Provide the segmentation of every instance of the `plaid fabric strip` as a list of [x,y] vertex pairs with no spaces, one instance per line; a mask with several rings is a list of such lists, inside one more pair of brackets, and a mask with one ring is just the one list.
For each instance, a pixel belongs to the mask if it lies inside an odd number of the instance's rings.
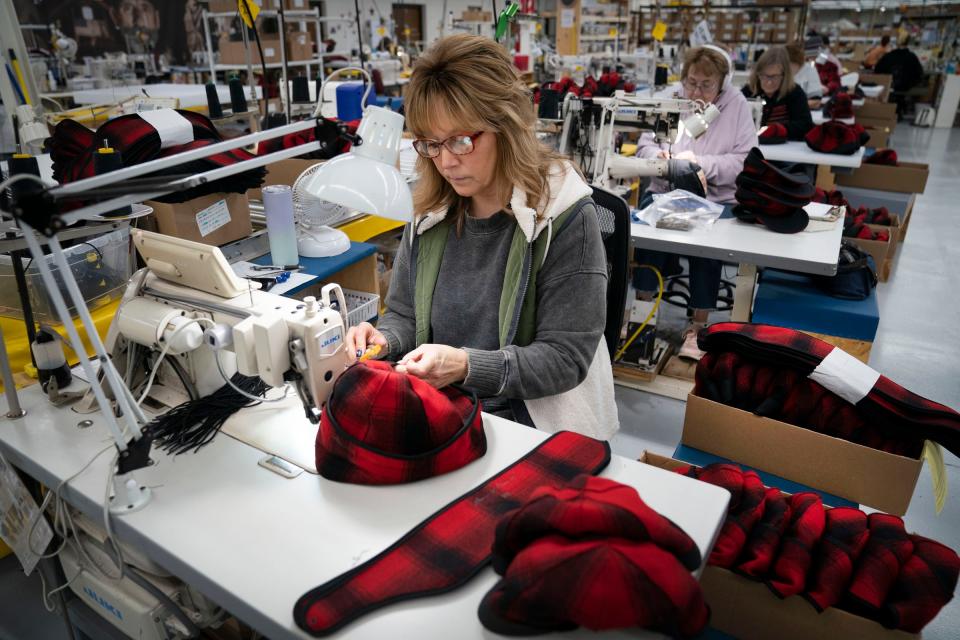
[[940,543],[918,535],[910,535],[914,546],[912,555],[903,566],[887,600],[881,620],[884,626],[918,634],[953,597],[960,574],[960,559],[955,551]]
[[855,570],[844,607],[860,614],[872,617],[877,616],[900,572],[901,568],[913,553],[913,542],[905,529],[902,518],[882,513],[873,513],[868,516],[869,539]]
[[762,516],[765,508],[766,489],[755,471],[747,471],[742,473],[742,486],[739,504],[727,516],[709,558],[709,564],[726,568],[732,567],[742,552],[748,536]]
[[823,538],[818,546],[807,591],[803,596],[820,612],[838,603],[846,591],[852,578],[854,567],[869,537],[867,515],[859,509],[848,507],[835,507],[826,511],[826,524]]
[[446,592],[464,584],[489,563],[496,524],[505,513],[525,502],[539,486],[564,484],[582,473],[596,474],[606,467],[610,459],[610,449],[607,443],[571,432],[559,432],[505,470],[442,509],[409,532],[386,550],[362,565],[304,594],[294,606],[294,619],[300,628],[315,636],[323,636],[332,633],[360,616],[397,601]]
[[805,589],[807,575],[813,558],[814,547],[823,535],[825,524],[824,508],[820,496],[813,493],[805,492],[792,495],[790,499],[791,521],[783,537],[779,551],[770,576],[766,582],[771,591],[781,598],[786,598],[800,593]]
[[773,562],[782,537],[791,519],[790,501],[778,488],[768,488],[765,495],[763,516],[750,532],[739,561],[734,570],[753,579],[760,580],[766,577]]

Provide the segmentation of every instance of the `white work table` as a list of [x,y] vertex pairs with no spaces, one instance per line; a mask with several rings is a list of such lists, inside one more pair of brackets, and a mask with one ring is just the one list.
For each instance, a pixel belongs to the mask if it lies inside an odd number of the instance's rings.
[[[133,546],[270,639],[310,638],[293,623],[293,605],[302,594],[374,556],[430,515],[518,459],[548,435],[489,415],[483,416],[489,449],[484,457],[453,473],[412,484],[388,487],[369,487],[336,483],[308,473],[289,480],[256,465],[263,453],[222,433],[198,453],[170,457],[156,450],[151,454],[156,464],[136,473],[139,481],[154,488],[153,500],[141,511],[113,519],[113,528],[121,541]],[[8,461],[50,487],[82,468],[110,439],[99,415],[85,416],[51,406],[36,385],[19,393],[27,417],[17,420],[0,419],[0,448]],[[385,607],[346,626],[336,637],[363,638],[491,638],[477,620],[477,604],[498,578],[489,567],[463,587],[441,596],[417,599]],[[649,505],[669,517],[692,537],[706,559],[725,515],[729,495],[726,490],[614,455],[603,475],[634,486]],[[107,452],[63,491],[67,500],[99,522],[111,452]],[[279,410],[273,418],[278,425],[304,420],[300,409],[283,416]],[[637,629],[605,634],[611,638],[638,638]],[[76,425],[82,418],[92,418],[94,426],[81,431]],[[555,637],[593,637],[593,633],[579,632]]]
[[814,151],[803,141],[789,141],[783,144],[763,145],[759,147],[765,159],[773,161],[801,163],[851,169],[860,167],[863,159],[864,147],[859,148],[856,153],[849,155],[822,153]]
[[[815,125],[820,125],[832,119],[824,116],[822,109],[817,109],[815,110],[811,110],[812,119]],[[851,125],[855,124],[855,117],[849,118],[836,119],[846,124]]]
[[[197,84],[151,84],[146,85],[118,86],[87,90],[72,91],[74,101],[78,104],[103,104],[119,102],[134,96],[161,98],[178,98],[180,108],[207,106],[205,85]],[[219,99],[222,105],[230,105],[230,93],[228,85],[218,84],[217,89]],[[244,84],[244,94],[247,99],[252,99],[249,86]],[[259,98],[262,94],[261,88],[257,86],[255,95]]]
[[658,228],[639,223],[632,223],[631,232],[634,246],[685,255],[717,259],[740,264],[731,318],[735,321],[749,322],[757,265],[820,275],[835,275],[843,226],[839,220],[828,230],[785,234],[773,232],[761,225],[741,222],[734,218],[721,218],[708,228],[685,231]]

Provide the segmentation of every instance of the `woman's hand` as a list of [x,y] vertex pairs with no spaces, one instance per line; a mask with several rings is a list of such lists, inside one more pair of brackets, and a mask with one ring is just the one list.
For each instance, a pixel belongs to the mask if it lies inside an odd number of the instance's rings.
[[378,345],[383,351],[387,346],[387,341],[384,335],[368,322],[362,322],[358,326],[350,328],[346,334],[345,345],[347,351],[348,365],[356,362],[358,350],[361,354],[371,346]]
[[465,350],[439,344],[423,344],[407,354],[399,361],[396,367],[396,371],[407,373],[422,379],[438,389],[453,383],[463,381],[467,375],[468,363],[468,357]]
[[680,160],[688,160],[694,163],[697,163],[697,159],[696,154],[689,150],[685,150],[673,155],[672,158]]

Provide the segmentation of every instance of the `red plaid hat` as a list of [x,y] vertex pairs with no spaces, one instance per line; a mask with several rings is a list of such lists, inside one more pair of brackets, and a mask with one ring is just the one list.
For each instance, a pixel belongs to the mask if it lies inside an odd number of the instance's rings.
[[639,542],[650,541],[674,554],[689,571],[697,570],[703,561],[699,549],[690,537],[674,523],[648,506],[633,487],[605,478],[582,475],[563,487],[543,487],[534,492],[529,502],[504,517],[498,524],[493,549],[493,566],[502,575],[517,553],[537,539],[556,534],[572,539],[607,537],[622,538]]
[[778,167],[766,160],[761,151],[758,147],[752,147],[745,158],[741,175],[745,175],[752,179],[766,183],[779,188],[796,188],[807,189],[811,179],[806,174],[793,173]]
[[815,126],[804,136],[809,147],[817,152],[845,155],[852,155],[868,141],[869,136],[860,124],[849,125],[835,120],[831,120],[821,125]]
[[360,484],[396,484],[425,479],[455,470],[484,455],[486,447],[479,402],[473,392],[454,386],[437,389],[416,377],[397,372],[388,362],[371,361],[350,366],[338,379],[323,410],[315,447],[316,465],[320,475],[332,480]]
[[761,129],[758,135],[758,140],[760,144],[782,144],[786,142],[788,138],[788,133],[786,127],[781,123],[770,123]]
[[824,117],[835,119],[846,119],[854,117],[853,104],[852,97],[847,93],[841,92],[833,96],[823,109]]
[[894,166],[898,166],[898,157],[896,151],[892,149],[886,148],[884,149],[880,149],[865,159],[866,163]]
[[595,631],[636,627],[662,631],[674,637],[695,637],[706,627],[710,614],[698,582],[673,554],[651,542],[637,542],[614,538],[572,541],[557,535],[538,539],[521,551],[510,564],[504,577],[483,599],[478,610],[479,619],[488,630],[505,635],[529,635],[574,629],[581,626]]

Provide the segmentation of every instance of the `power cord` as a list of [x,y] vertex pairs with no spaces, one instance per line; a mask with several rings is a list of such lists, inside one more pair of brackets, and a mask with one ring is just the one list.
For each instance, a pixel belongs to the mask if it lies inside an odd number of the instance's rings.
[[642,323],[634,332],[624,344],[614,355],[614,361],[619,360],[652,319],[657,311],[661,303],[664,291],[664,282],[661,272],[655,267],[648,264],[637,265],[637,268],[644,268],[652,270],[658,278],[658,293],[654,305]]

